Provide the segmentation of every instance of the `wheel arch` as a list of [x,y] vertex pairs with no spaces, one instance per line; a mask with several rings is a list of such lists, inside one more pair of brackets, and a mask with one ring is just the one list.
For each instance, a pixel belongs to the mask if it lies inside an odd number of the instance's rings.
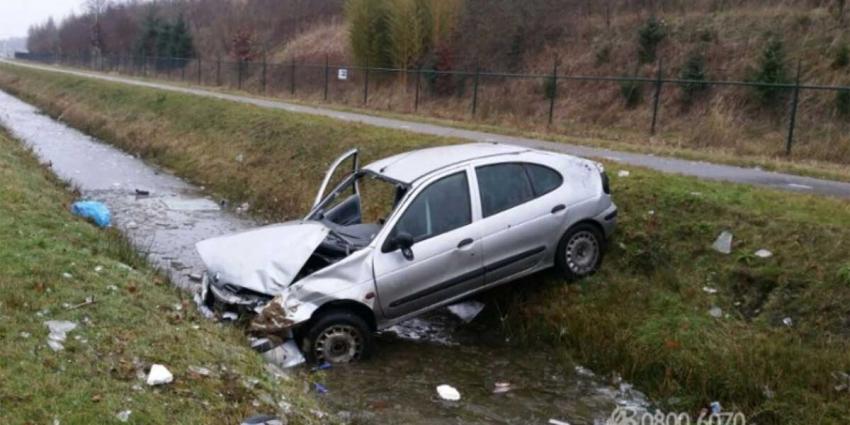
[[373,311],[371,308],[364,304],[353,300],[335,300],[326,303],[319,307],[311,316],[309,322],[315,322],[320,317],[330,311],[348,311],[362,318],[367,324],[372,332],[377,331],[377,320]]

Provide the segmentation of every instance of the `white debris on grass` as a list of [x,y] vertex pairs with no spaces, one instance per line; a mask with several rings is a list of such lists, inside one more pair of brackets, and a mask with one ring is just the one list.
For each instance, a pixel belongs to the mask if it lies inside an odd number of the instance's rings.
[[74,278],[73,277],[70,273],[66,272],[62,273],[63,278],[70,279]]
[[551,425],[570,425],[568,422],[556,419],[549,419],[548,424]]
[[209,376],[212,374],[211,370],[205,367],[195,366],[189,366],[188,370],[192,373],[201,376]]
[[455,388],[449,385],[444,384],[436,387],[437,392],[441,399],[449,401],[459,401],[461,398],[459,391]]
[[785,317],[782,321],[782,323],[786,326],[790,327],[793,325],[793,321],[791,317]]
[[447,307],[450,312],[466,323],[471,322],[482,311],[485,306],[483,303],[476,301],[469,301],[451,305]]
[[618,177],[628,177],[630,176],[630,172],[627,170],[620,170],[618,173]]
[[732,248],[733,234],[728,231],[722,231],[715,241],[712,246],[713,249],[721,253],[726,254],[730,254]]
[[772,252],[766,249],[759,249],[753,254],[756,256],[764,259],[769,258],[773,256]]
[[67,333],[73,330],[77,327],[76,323],[68,321],[47,321],[43,323],[49,328],[48,345],[53,351],[59,351],[64,349],[63,343],[66,339]]
[[493,393],[497,394],[509,392],[511,389],[511,384],[508,382],[496,382],[494,386],[494,388]]
[[261,357],[267,362],[285,369],[297,366],[306,362],[306,359],[298,347],[294,340],[289,340],[283,344],[261,353]]
[[238,320],[238,314],[234,312],[226,312],[222,314],[222,320],[234,321]]
[[718,293],[718,289],[706,286],[705,286],[701,289],[706,293],[710,294],[714,294]]
[[721,308],[714,306],[716,307],[712,307],[709,311],[709,315],[715,318],[721,318],[723,314],[723,310]]
[[173,376],[171,372],[164,366],[159,364],[153,364],[151,368],[146,380],[147,385],[152,386],[167,384],[173,382]]
[[121,422],[127,422],[132,412],[131,410],[126,410],[119,412],[116,414],[116,418]]

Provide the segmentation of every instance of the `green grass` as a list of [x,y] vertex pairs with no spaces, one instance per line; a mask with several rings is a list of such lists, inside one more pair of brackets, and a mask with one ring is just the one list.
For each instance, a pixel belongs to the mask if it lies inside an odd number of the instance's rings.
[[[272,378],[265,372],[263,361],[245,345],[245,338],[238,329],[219,325],[200,316],[187,294],[175,288],[145,264],[116,230],[101,230],[69,213],[72,196],[18,143],[0,131],[0,342],[0,424],[49,424],[56,419],[62,424],[118,423],[115,413],[131,409],[130,423],[232,424],[258,412],[277,412],[280,399],[293,405],[291,423],[317,423],[310,412],[316,403],[303,393],[299,375],[284,381]],[[54,352],[47,346],[46,320],[70,320],[80,326],[69,334],[63,351]],[[175,376],[173,384],[150,388],[136,375],[155,362],[166,365]],[[213,374],[207,378],[189,372],[191,366],[210,368]],[[82,302],[92,296],[95,304],[68,309]]]
[[[726,410],[742,410],[756,423],[836,423],[850,415],[847,393],[835,392],[831,372],[850,371],[850,202],[670,175],[630,167],[631,177],[616,178],[620,165],[609,164],[616,201],[621,209],[621,224],[600,274],[572,286],[547,273],[494,292],[492,298],[506,315],[505,332],[529,342],[544,341],[603,374],[616,373],[637,385],[666,408],[693,412],[718,399]],[[235,202],[250,201],[262,215],[276,220],[300,216],[307,209],[327,164],[347,147],[361,146],[365,161],[417,147],[457,142],[217,100],[31,70],[24,75],[0,66],[0,85],[77,127],[168,168]],[[711,243],[723,229],[735,233],[734,253],[725,256],[710,249]],[[770,259],[759,259],[752,254],[761,247],[775,252]],[[715,305],[729,315],[716,320],[707,313]],[[717,295],[704,292],[703,286],[718,289]],[[794,322],[790,328],[782,323],[787,316]]]

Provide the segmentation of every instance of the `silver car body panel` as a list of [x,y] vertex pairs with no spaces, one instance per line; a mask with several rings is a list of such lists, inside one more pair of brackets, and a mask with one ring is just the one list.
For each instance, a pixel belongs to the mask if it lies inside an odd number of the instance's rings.
[[[341,260],[305,277],[290,285],[296,260],[302,265],[321,241],[319,229],[326,227],[319,222],[300,222],[313,231],[300,232],[292,225],[273,230],[275,235],[260,235],[275,227],[259,229],[250,236],[265,239],[283,238],[291,242],[259,246],[251,244],[250,252],[262,257],[261,262],[241,258],[252,256],[225,244],[216,245],[222,251],[216,258],[204,258],[210,273],[221,273],[220,278],[232,279],[229,283],[249,287],[241,279],[248,278],[252,288],[275,289],[275,298],[262,309],[252,325],[253,331],[274,333],[285,331],[309,320],[320,309],[329,305],[365,308],[372,311],[377,329],[382,329],[423,313],[455,302],[470,295],[553,266],[558,243],[565,232],[579,222],[589,221],[599,226],[606,236],[610,236],[616,225],[616,208],[609,195],[603,191],[602,168],[598,163],[572,156],[498,144],[481,143],[424,149],[390,157],[365,166],[362,170],[407,184],[407,192],[370,243]],[[473,221],[468,225],[413,244],[413,261],[405,258],[399,250],[383,252],[382,247],[399,219],[420,192],[432,183],[454,173],[465,173],[468,181]],[[477,167],[508,162],[517,162],[544,165],[559,172],[564,180],[560,187],[532,200],[486,218],[482,214],[476,171]],[[239,255],[240,260],[229,262],[241,269],[237,272],[225,272],[226,267],[214,261],[227,255]],[[288,230],[299,232],[300,236],[282,236]],[[280,263],[274,260],[282,257],[290,257]],[[465,239],[472,239],[471,243],[461,244]],[[261,270],[248,271],[255,266]]]

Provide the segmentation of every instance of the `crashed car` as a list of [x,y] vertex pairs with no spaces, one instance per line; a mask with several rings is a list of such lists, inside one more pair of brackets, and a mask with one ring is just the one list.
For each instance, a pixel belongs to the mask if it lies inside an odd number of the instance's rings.
[[[203,279],[203,299],[212,304],[256,312],[249,329],[254,333],[295,339],[306,356],[316,362],[344,363],[368,357],[373,348],[372,333],[413,317],[456,302],[478,292],[554,266],[569,281],[593,274],[601,265],[606,241],[615,229],[617,209],[611,198],[607,176],[600,164],[577,157],[504,144],[480,143],[430,148],[403,153],[360,167],[357,150],[349,151],[334,162],[325,177],[311,211],[302,219],[202,241],[195,246],[208,269]],[[383,201],[367,205],[366,198]],[[339,181],[328,191],[332,180]]]

